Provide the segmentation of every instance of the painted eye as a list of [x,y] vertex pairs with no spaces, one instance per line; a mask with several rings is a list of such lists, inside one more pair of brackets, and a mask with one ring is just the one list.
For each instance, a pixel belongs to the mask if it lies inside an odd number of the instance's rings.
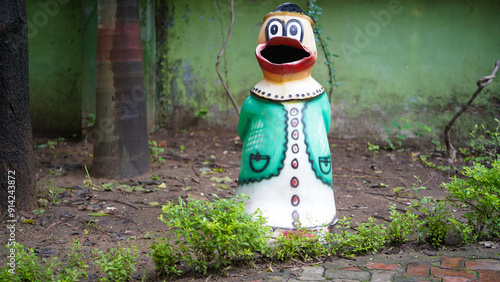
[[288,20],[286,27],[286,32],[288,37],[293,38],[301,42],[302,42],[303,37],[303,33],[302,24],[297,20],[293,19],[289,21]]
[[271,38],[278,36],[283,36],[284,26],[283,22],[281,20],[277,19],[273,19],[269,21],[266,27],[266,34],[268,42]]

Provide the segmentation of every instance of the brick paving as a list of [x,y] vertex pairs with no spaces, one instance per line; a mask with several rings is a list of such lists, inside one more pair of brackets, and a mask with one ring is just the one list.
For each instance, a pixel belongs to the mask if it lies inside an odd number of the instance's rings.
[[401,255],[384,255],[380,254],[372,256],[357,257],[355,261],[342,259],[310,266],[298,267],[293,271],[267,272],[261,273],[259,281],[287,281],[291,282],[312,281],[340,281],[344,282],[371,281],[411,282],[416,281],[463,282],[473,281],[494,282],[500,282],[500,251],[486,253],[476,252],[449,252],[434,256],[428,256],[422,253],[412,252]]

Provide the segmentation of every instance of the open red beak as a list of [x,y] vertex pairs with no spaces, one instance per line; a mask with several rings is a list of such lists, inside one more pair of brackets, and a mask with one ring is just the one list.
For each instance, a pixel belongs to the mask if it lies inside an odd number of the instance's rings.
[[272,73],[284,75],[285,74],[291,74],[300,72],[309,69],[314,65],[317,56],[315,52],[310,51],[307,47],[303,46],[298,40],[292,38],[279,36],[271,38],[267,43],[257,45],[256,56],[261,69]]

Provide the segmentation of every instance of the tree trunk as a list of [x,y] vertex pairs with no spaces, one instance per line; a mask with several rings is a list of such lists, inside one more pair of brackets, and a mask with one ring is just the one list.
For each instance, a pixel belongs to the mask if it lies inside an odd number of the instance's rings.
[[139,0],[98,0],[98,26],[96,76],[96,128],[94,132],[94,156],[92,170],[92,177],[122,178],[144,174],[149,171],[150,165],[147,130],[146,97],[144,85],[144,76],[139,18]]
[[[34,192],[35,188],[34,168],[32,154],[32,132],[30,110],[29,105],[28,52],[27,22],[25,1],[13,0],[1,0],[0,5],[0,140],[0,216],[3,216],[5,211],[9,210],[5,219],[12,220],[15,215],[12,210],[32,210],[36,203]],[[9,209],[12,205],[16,208]]]

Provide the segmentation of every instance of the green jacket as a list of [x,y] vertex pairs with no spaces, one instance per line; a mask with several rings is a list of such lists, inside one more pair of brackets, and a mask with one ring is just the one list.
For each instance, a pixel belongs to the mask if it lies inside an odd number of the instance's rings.
[[[282,102],[271,101],[252,95],[243,103],[238,126],[238,133],[243,143],[239,180],[240,185],[272,178],[279,175],[284,165],[285,156],[288,146],[287,141],[289,116]],[[332,185],[331,160],[330,148],[327,137],[330,125],[330,106],[327,95],[324,93],[312,99],[297,101],[304,104],[302,111],[302,119],[306,146],[306,150],[311,168],[315,173],[316,177],[328,185]]]

